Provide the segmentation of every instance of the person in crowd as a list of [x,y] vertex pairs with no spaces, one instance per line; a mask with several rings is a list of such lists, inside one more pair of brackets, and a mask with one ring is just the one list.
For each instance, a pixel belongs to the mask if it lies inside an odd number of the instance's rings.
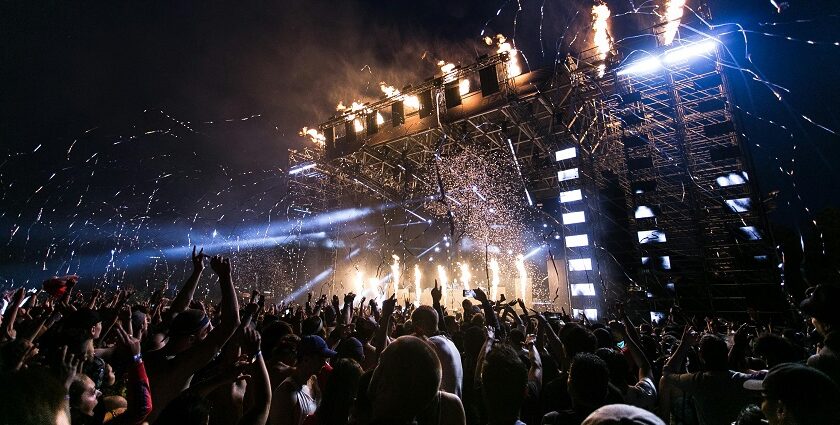
[[465,425],[465,418],[462,403],[457,396],[449,392],[441,390],[442,374],[440,362],[435,352],[427,342],[415,336],[402,336],[390,343],[380,356],[379,363],[371,376],[367,391],[367,397],[372,407],[371,416],[371,424],[410,424]]
[[307,418],[303,423],[307,425],[343,425],[348,424],[350,420],[351,410],[356,398],[363,370],[357,361],[351,358],[340,358],[332,364],[333,369],[330,374],[320,403],[315,413]]
[[597,356],[589,353],[579,353],[575,357],[569,370],[568,379],[568,391],[571,398],[571,409],[560,412],[551,412],[545,415],[542,424],[573,425],[580,424],[586,417],[600,407],[605,405],[609,391],[609,371],[606,363]]
[[438,334],[439,320],[438,311],[442,294],[436,283],[432,291],[432,300],[438,307],[421,306],[414,310],[411,317],[414,328],[414,336],[424,339],[432,346],[440,361],[443,374],[441,389],[456,395],[459,399],[462,395],[463,373],[463,367],[460,353],[453,342],[445,336]]
[[823,339],[822,346],[817,353],[808,359],[807,364],[828,374],[836,383],[840,384],[840,307],[840,285],[831,285],[824,284],[816,286],[800,304],[801,311],[809,317],[816,331]]
[[318,402],[313,391],[313,377],[322,370],[327,360],[337,354],[327,346],[326,342],[318,335],[309,335],[302,338],[297,349],[297,360],[294,371],[275,389],[270,414],[271,425],[299,425],[303,424],[307,416],[314,414],[318,406]]
[[744,388],[760,392],[762,397],[761,410],[768,421],[770,425],[826,425],[840,423],[840,387],[826,374],[814,368],[796,363],[783,363],[772,368],[762,380],[756,379],[745,381]]
[[538,392],[538,388],[529,388],[529,384],[535,387],[537,382],[528,380],[528,370],[515,351],[507,345],[500,344],[493,347],[484,358],[484,365],[482,369],[481,384],[482,395],[486,407],[489,420],[487,424],[496,425],[523,425],[524,423],[519,420],[521,408],[529,391],[533,393]]
[[743,384],[751,376],[728,369],[728,348],[725,341],[717,335],[707,334],[699,338],[699,357],[702,367],[702,371],[691,373],[681,373],[687,352],[698,342],[699,335],[686,325],[679,345],[663,368],[663,374],[660,384],[660,390],[672,386],[686,394],[692,396],[695,404],[699,423],[703,425],[730,423],[736,419],[742,407],[755,400],[754,395],[743,389]]
[[[182,392],[188,388],[194,374],[209,363],[219,352],[240,324],[238,301],[231,276],[231,264],[229,259],[216,256],[210,260],[211,269],[218,275],[222,298],[220,306],[220,320],[217,327],[213,328],[210,318],[204,310],[187,308],[197,281],[204,267],[204,253],[193,254],[194,273],[174,300],[169,310],[180,310],[172,320],[169,329],[169,339],[161,349],[144,353],[151,385],[154,405],[165,406]],[[154,411],[150,416],[151,422],[157,418]]]

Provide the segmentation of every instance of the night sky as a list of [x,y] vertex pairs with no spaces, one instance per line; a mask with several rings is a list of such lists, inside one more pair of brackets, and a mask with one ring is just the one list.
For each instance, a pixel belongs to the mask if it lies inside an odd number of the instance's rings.
[[[156,255],[166,277],[183,268],[182,258],[167,249],[211,242],[217,237],[237,238],[284,219],[283,212],[273,210],[284,198],[283,172],[287,165],[286,150],[310,143],[297,135],[301,126],[314,126],[334,114],[336,103],[379,98],[379,81],[400,87],[435,74],[437,60],[467,63],[491,50],[480,42],[480,33],[514,35],[531,68],[551,65],[556,55],[589,47],[591,1],[384,1],[82,2],[3,1],[0,5],[0,35],[3,39],[0,72],[0,285],[16,285],[55,274],[78,272],[110,282]],[[776,34],[779,38],[748,32],[746,46],[739,32],[722,37],[740,65],[783,87],[780,103],[761,82],[751,81],[746,73],[734,71],[738,103],[751,114],[742,117],[752,148],[762,192],[779,191],[773,221],[802,234],[812,234],[814,214],[838,205],[840,138],[831,131],[840,131],[840,45],[840,5],[835,1],[793,0],[780,14],[768,1],[713,1],[713,24],[740,23],[746,30]],[[614,15],[631,9],[631,1],[608,1]],[[735,31],[735,26],[722,26],[716,33]],[[614,22],[614,33],[629,17]],[[828,131],[804,120],[803,114]],[[787,132],[766,120],[788,127]],[[574,45],[567,43],[579,32]]]

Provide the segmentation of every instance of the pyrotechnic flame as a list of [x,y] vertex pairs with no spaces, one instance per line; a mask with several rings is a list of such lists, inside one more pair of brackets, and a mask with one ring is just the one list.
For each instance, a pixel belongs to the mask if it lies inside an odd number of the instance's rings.
[[439,66],[441,71],[443,74],[447,74],[452,71],[455,67],[455,64],[451,63],[448,63],[442,60],[438,62],[438,66]]
[[605,60],[610,49],[610,39],[608,35],[607,21],[610,16],[611,12],[606,4],[600,4],[592,7],[594,38],[593,40],[595,44],[599,59]]
[[357,294],[357,299],[361,299],[361,295],[364,291],[364,275],[361,270],[357,270],[354,281],[355,291],[356,296]]
[[460,279],[463,284],[463,289],[466,290],[470,289],[471,273],[468,263],[459,263],[460,275]]
[[663,35],[663,45],[670,45],[673,41],[680,24],[680,21],[683,16],[686,0],[668,0],[666,4],[666,10],[663,18],[666,23]]
[[380,112],[376,112],[376,122],[377,126],[380,126],[384,124],[384,118],[381,114]]
[[465,79],[459,81],[459,92],[461,96],[468,94],[470,91],[470,81]]
[[446,305],[447,298],[447,294],[448,278],[446,270],[442,265],[437,265],[438,277],[438,281],[440,292],[441,290],[442,297],[441,301],[443,305]]
[[400,257],[396,255],[392,255],[393,262],[391,266],[391,270],[393,286],[393,291],[395,294],[399,292],[400,270]]
[[496,34],[495,40],[489,37],[485,37],[484,40],[486,44],[491,45],[496,44],[497,48],[497,53],[507,52],[508,56],[508,61],[506,62],[507,68],[507,78],[512,78],[521,74],[522,71],[518,61],[518,51],[512,47],[511,43],[507,42],[505,37],[501,34]]
[[[405,106],[411,109],[416,110],[420,109],[420,102],[418,96],[409,95],[401,96]],[[388,97],[393,97],[400,96],[401,92],[393,86],[388,85],[384,82],[380,82],[380,87],[381,91]]]
[[422,291],[421,288],[421,281],[422,277],[419,265],[415,264],[414,269],[415,303],[416,307],[420,305],[420,300]]
[[526,270],[524,262],[524,255],[517,255],[515,263],[518,274],[518,281],[517,290],[518,298],[524,301],[526,298],[526,290],[528,282],[527,270]]
[[362,103],[357,101],[353,101],[350,107],[345,106],[341,100],[336,107],[337,112],[353,112],[360,111],[365,109],[365,105]]
[[361,119],[356,118],[354,120],[353,118],[353,123],[355,132],[362,132],[364,129],[364,127],[360,120]]
[[321,146],[325,144],[326,139],[325,135],[319,132],[313,128],[311,129],[307,127],[303,127],[299,133],[302,137],[307,137],[313,142]]
[[500,280],[500,273],[498,261],[494,258],[489,261],[489,266],[491,277],[491,294],[490,298],[493,300],[497,300],[499,296],[498,291],[498,287]]

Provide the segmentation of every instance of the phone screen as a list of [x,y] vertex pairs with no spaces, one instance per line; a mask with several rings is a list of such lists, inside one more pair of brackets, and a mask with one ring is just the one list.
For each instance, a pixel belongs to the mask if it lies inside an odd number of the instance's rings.
[[467,298],[468,297],[475,297],[475,291],[470,289],[467,289],[463,290],[463,297]]

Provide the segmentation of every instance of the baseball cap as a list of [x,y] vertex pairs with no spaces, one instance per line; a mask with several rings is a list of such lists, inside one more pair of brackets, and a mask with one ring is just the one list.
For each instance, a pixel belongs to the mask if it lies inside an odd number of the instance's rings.
[[305,319],[304,320],[301,325],[302,335],[309,335],[316,334],[323,329],[323,324],[321,319],[317,316],[312,316]]
[[663,421],[651,412],[634,406],[623,404],[611,404],[600,408],[591,413],[580,425],[665,425]]
[[816,407],[823,405],[836,405],[840,399],[840,389],[828,375],[814,368],[798,363],[783,363],[770,369],[763,379],[751,379],[744,382],[743,387],[748,390],[761,391],[768,399],[780,400],[789,405],[804,405]]
[[351,337],[342,340],[335,349],[339,358],[350,358],[361,362],[365,359],[364,348],[361,342],[357,338]]
[[301,357],[309,355],[319,355],[323,357],[334,357],[337,353],[329,348],[324,340],[320,336],[314,335],[308,335],[303,337],[302,337],[298,346],[298,356]]
[[175,316],[170,325],[169,334],[172,336],[186,336],[195,334],[205,327],[210,321],[208,316],[202,310],[196,309],[186,309]]
[[800,309],[809,316],[832,323],[840,323],[840,310],[836,307],[840,301],[840,286],[820,284],[816,286],[800,304]]

